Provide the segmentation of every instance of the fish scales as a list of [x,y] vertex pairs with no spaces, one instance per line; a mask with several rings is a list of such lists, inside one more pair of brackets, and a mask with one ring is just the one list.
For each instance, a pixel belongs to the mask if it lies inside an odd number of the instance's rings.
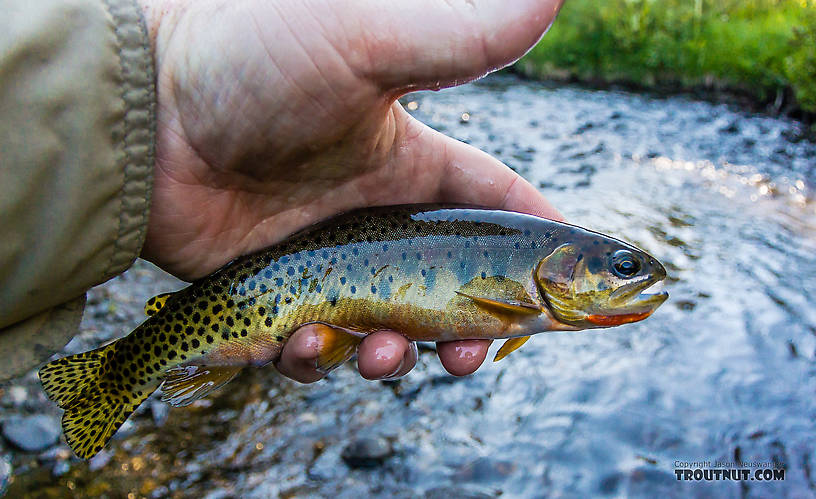
[[[559,293],[561,266],[571,265],[572,280],[580,267],[581,284],[596,283],[580,297],[590,305],[611,293],[610,278],[600,279],[597,267],[609,268],[613,252],[636,252],[639,264],[657,269],[647,275],[655,282],[666,276],[662,266],[651,257],[622,242],[579,227],[512,212],[457,206],[410,205],[357,210],[311,227],[270,248],[237,259],[176,293],[160,295],[147,303],[146,312],[152,315],[129,335],[100,349],[48,363],[39,373],[47,394],[66,410],[63,421],[67,441],[81,458],[96,454],[137,405],[162,383],[166,400],[175,405],[186,405],[231,379],[244,366],[261,366],[277,359],[290,335],[304,324],[321,322],[340,334],[358,338],[344,343],[354,346],[361,336],[383,329],[397,330],[414,340],[443,341],[459,339],[524,337],[539,331],[603,327],[636,320],[635,315],[650,313],[658,304],[630,314],[594,315],[571,311]],[[336,355],[338,363],[354,353],[352,349]],[[582,257],[571,257],[571,248],[579,248]],[[548,259],[558,264],[542,265]]]

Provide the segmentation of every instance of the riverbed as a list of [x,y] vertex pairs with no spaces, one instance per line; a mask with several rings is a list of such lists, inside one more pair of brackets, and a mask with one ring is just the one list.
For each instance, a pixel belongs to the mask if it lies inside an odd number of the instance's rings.
[[[816,495],[816,207],[816,145],[802,139],[802,124],[681,96],[666,97],[535,83],[500,74],[459,88],[412,94],[401,100],[413,115],[433,127],[497,156],[534,184],[563,212],[568,221],[630,241],[662,260],[668,271],[669,300],[649,320],[604,331],[540,334],[499,364],[488,362],[474,375],[458,379],[445,373],[430,346],[422,346],[417,367],[401,381],[365,382],[350,362],[314,385],[300,385],[278,375],[273,368],[247,369],[226,388],[186,409],[171,409],[152,397],[118,433],[109,448],[87,463],[73,458],[63,442],[28,452],[17,450],[8,439],[0,442],[0,485],[10,495],[142,497],[447,497],[656,497],[802,497]],[[142,260],[127,273],[91,291],[81,333],[62,352],[77,353],[127,333],[143,319],[142,305],[150,296],[184,285]],[[0,391],[0,419],[44,415],[58,425],[58,409],[45,399],[33,371]],[[749,469],[784,468],[784,481],[678,481],[676,470],[715,467],[715,463],[746,462]]]

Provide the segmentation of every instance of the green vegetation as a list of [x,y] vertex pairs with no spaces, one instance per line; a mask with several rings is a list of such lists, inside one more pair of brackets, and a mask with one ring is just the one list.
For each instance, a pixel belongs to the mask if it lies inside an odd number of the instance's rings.
[[600,2],[593,0],[567,0],[549,34],[517,65],[517,69],[529,76],[571,78],[580,80],[628,83],[652,87],[706,87],[746,92],[763,102],[776,101],[791,91],[802,110],[816,113],[816,0],[611,0]]

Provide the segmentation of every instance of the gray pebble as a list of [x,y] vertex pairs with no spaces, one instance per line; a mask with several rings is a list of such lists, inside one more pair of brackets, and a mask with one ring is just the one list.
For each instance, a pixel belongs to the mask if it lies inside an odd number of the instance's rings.
[[59,437],[61,429],[58,418],[41,414],[29,416],[13,416],[8,418],[3,424],[3,435],[7,441],[19,449],[30,452],[35,452],[44,450],[55,444]]
[[9,484],[12,471],[12,467],[11,462],[9,456],[0,456],[0,496],[4,495]]
[[384,437],[361,437],[348,444],[344,449],[341,456],[344,461],[349,467],[356,468],[370,468],[382,465],[389,457],[393,455],[393,450],[391,444]]
[[55,478],[63,475],[70,471],[70,463],[67,461],[59,461],[55,463],[55,464],[52,470],[52,474]]

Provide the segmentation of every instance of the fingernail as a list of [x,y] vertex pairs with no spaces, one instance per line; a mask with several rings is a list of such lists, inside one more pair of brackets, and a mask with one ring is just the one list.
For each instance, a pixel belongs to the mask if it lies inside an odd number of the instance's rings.
[[390,373],[377,379],[382,380],[392,380],[404,377],[410,370],[403,373],[400,373],[406,365],[406,360],[410,359],[409,362],[413,362],[415,363],[418,357],[418,352],[416,342],[409,342],[409,349],[403,356],[398,366]]

